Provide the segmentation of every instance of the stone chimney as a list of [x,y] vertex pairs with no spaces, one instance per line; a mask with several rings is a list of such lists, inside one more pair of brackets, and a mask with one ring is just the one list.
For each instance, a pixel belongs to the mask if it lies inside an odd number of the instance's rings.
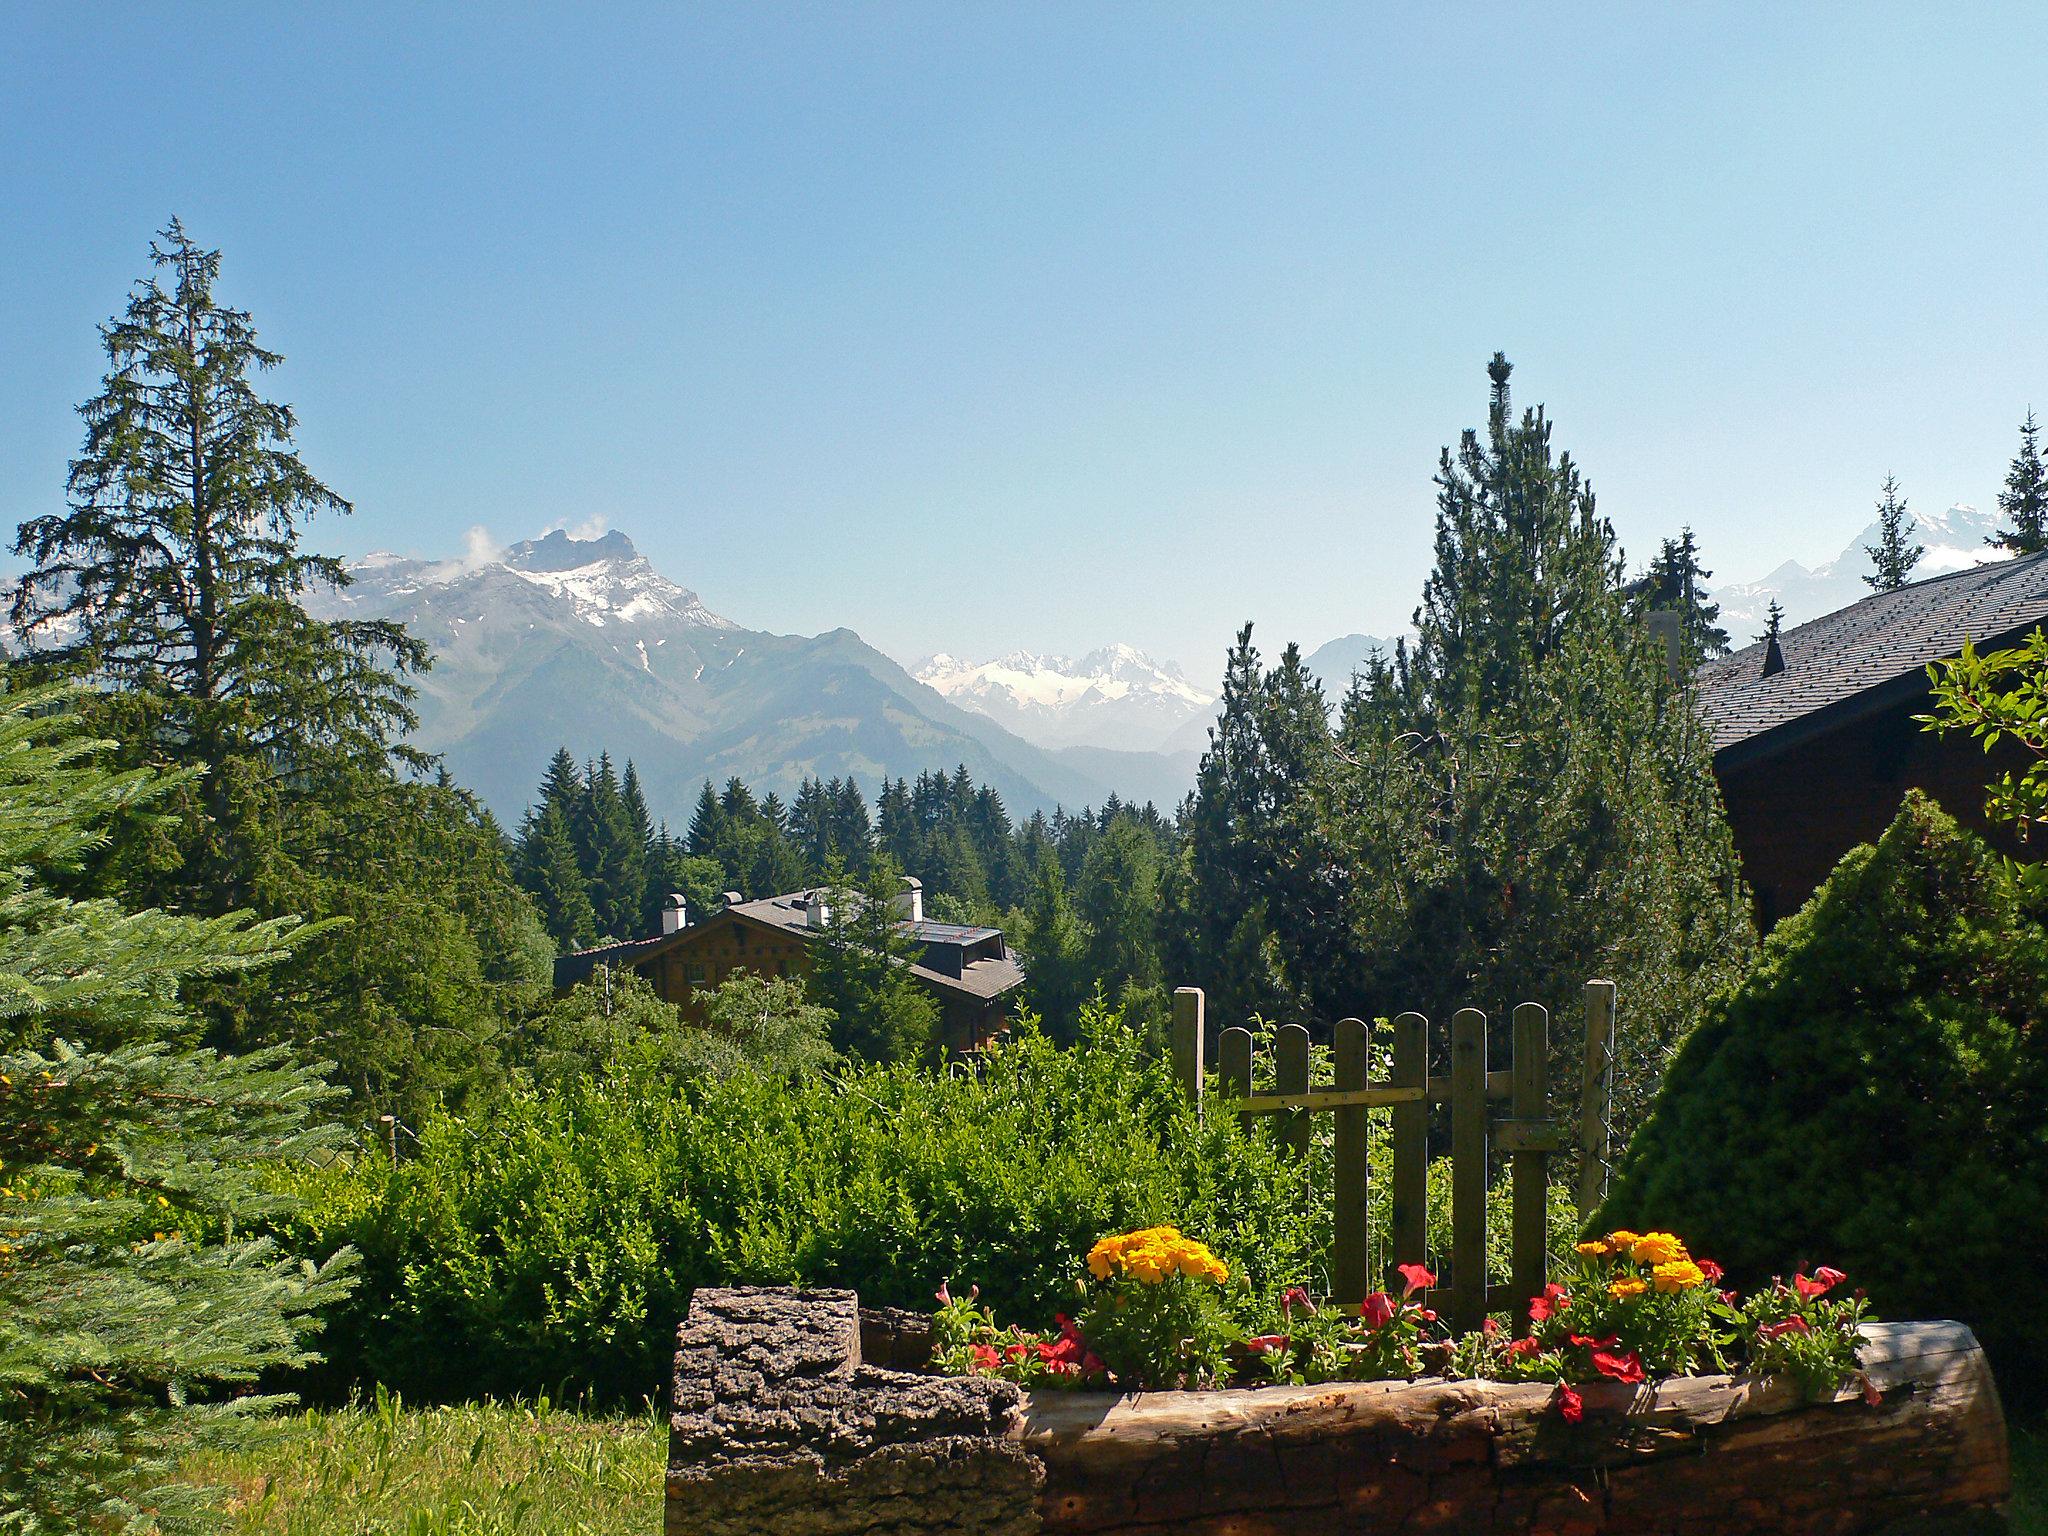
[[661,932],[665,935],[676,933],[687,925],[687,910],[685,897],[679,893],[672,893],[665,898],[661,914]]
[[896,917],[901,921],[919,923],[923,921],[922,884],[918,878],[905,876],[901,882],[901,890],[893,897],[892,904]]

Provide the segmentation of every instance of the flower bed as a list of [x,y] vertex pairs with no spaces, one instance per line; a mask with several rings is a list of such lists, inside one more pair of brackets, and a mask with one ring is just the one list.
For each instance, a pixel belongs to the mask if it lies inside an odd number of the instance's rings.
[[1816,1402],[1796,1380],[1710,1373],[1637,1383],[1606,1379],[1581,1385],[1578,1420],[1562,1415],[1556,1383],[1432,1378],[1150,1392],[1027,1388],[986,1374],[955,1378],[868,1364],[921,1356],[907,1318],[863,1318],[851,1291],[704,1290],[678,1334],[667,1505],[667,1536],[1028,1536],[1028,1532],[1107,1536],[1269,1536],[1336,1532],[1833,1533],[1968,1525],[1995,1512],[2010,1491],[2003,1421],[1985,1358],[1968,1329],[1957,1323],[1864,1324],[1859,1382]]

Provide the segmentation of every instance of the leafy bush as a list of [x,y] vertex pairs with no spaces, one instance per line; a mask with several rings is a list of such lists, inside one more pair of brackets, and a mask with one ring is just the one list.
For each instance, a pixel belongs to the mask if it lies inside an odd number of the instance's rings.
[[1887,1316],[1960,1317],[1977,1331],[2007,1380],[2035,1378],[2048,1363],[2040,1329],[2039,1226],[2048,1202],[2048,1076],[2048,934],[2041,910],[1984,844],[1915,792],[1878,844],[1851,851],[1804,909],[1776,929],[1754,974],[1718,1004],[1674,1059],[1652,1114],[1626,1151],[1600,1225],[1657,1223],[1685,1231],[1747,1287],[1824,1257],[1855,1273]]
[[1246,1137],[1227,1114],[1200,1124],[1182,1106],[1166,1065],[1150,1058],[1113,1011],[1092,1010],[1081,1049],[1063,1051],[1026,1028],[1015,1042],[942,1072],[882,1064],[793,1079],[746,1072],[676,1081],[632,1068],[554,1092],[518,1090],[487,1116],[441,1118],[424,1126],[417,1156],[395,1167],[376,1157],[308,1172],[299,1181],[307,1206],[290,1239],[319,1252],[353,1242],[363,1253],[360,1291],[331,1316],[325,1345],[341,1379],[370,1377],[430,1398],[511,1393],[564,1384],[630,1400],[659,1388],[676,1326],[698,1284],[807,1283],[857,1286],[865,1301],[927,1307],[939,1281],[974,1282],[1009,1315],[1050,1316],[1074,1305],[1074,1258],[1103,1234],[1169,1221],[1239,1260],[1260,1292],[1308,1278],[1328,1246],[1327,1159],[1291,1165],[1263,1134]]

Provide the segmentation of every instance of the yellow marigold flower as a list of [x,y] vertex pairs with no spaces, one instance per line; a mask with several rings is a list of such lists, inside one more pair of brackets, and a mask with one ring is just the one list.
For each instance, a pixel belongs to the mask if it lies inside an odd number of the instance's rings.
[[1618,1256],[1629,1254],[1641,1235],[1624,1229],[1611,1232],[1605,1240],[1609,1251]]
[[1675,1235],[1665,1232],[1653,1232],[1637,1238],[1630,1250],[1630,1255],[1635,1261],[1655,1266],[1686,1259],[1688,1255],[1683,1243]]
[[1616,1279],[1609,1283],[1608,1290],[1610,1296],[1616,1299],[1629,1299],[1642,1294],[1648,1289],[1647,1284],[1639,1278],[1629,1276]]
[[1116,1259],[1099,1244],[1090,1253],[1087,1260],[1087,1266],[1092,1277],[1099,1280],[1110,1279],[1114,1269]]
[[1583,1256],[1592,1257],[1604,1256],[1608,1251],[1606,1242],[1598,1239],[1575,1244],[1576,1252]]
[[1654,1265],[1653,1280],[1658,1291],[1668,1293],[1689,1289],[1704,1283],[1706,1277],[1700,1267],[1688,1259],[1681,1258]]

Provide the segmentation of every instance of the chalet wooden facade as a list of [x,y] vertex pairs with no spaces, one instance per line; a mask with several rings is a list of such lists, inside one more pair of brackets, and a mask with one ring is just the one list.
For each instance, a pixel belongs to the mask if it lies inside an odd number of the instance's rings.
[[[731,892],[719,910],[691,923],[679,897],[671,898],[662,934],[573,953],[556,961],[555,988],[565,991],[607,965],[629,968],[647,978],[660,996],[676,1006],[687,1024],[703,1023],[703,994],[742,970],[768,978],[807,975],[812,941],[833,919],[828,890],[810,889],[749,901]],[[948,1050],[967,1051],[985,1043],[1002,1030],[1024,975],[999,929],[926,921],[919,882],[907,878],[897,904],[899,930],[920,948],[909,972],[932,994],[940,1012],[940,1040]]]
[[1883,833],[1909,787],[1925,791],[1960,821],[2015,853],[2021,851],[1983,819],[1986,780],[2012,761],[1959,735],[1931,736],[1912,718],[1931,709],[1926,667],[1974,643],[1980,651],[2011,645],[2048,620],[2048,553],[1977,566],[1880,594],[1703,666],[1695,677],[1697,710],[1710,734],[1716,773],[1761,925],[1768,928],[1801,906],[1848,850]]

